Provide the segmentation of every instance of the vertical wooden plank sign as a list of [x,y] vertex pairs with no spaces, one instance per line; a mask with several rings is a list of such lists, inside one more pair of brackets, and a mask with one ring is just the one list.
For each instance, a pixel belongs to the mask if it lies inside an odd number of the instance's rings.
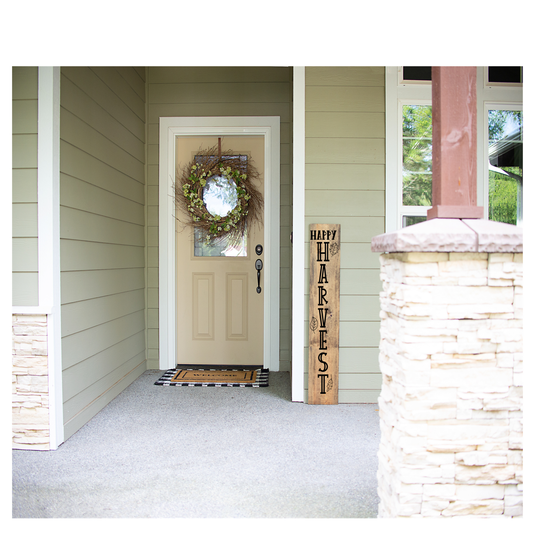
[[310,224],[310,286],[309,309],[309,353],[308,404],[325,404],[332,405],[338,403],[339,330],[340,296],[340,224]]

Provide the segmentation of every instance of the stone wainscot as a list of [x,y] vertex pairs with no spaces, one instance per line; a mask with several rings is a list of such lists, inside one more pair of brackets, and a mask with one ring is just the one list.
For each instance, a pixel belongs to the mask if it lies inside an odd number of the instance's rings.
[[12,448],[17,449],[50,450],[48,360],[47,315],[20,315],[14,314],[12,320]]

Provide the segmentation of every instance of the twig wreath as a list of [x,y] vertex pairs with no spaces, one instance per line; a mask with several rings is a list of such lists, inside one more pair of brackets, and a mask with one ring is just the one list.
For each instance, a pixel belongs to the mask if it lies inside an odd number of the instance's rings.
[[[257,222],[261,223],[262,203],[262,196],[255,183],[260,174],[253,165],[250,158],[235,155],[230,151],[221,152],[219,148],[212,147],[197,154],[193,160],[186,167],[179,171],[177,182],[174,187],[176,206],[189,215],[185,224],[201,230],[199,237],[203,242],[210,244],[223,242],[231,245],[241,241],[245,233],[247,224]],[[206,194],[208,193],[217,197],[229,199],[230,203],[226,214],[218,214],[212,210],[208,210],[206,203]]]

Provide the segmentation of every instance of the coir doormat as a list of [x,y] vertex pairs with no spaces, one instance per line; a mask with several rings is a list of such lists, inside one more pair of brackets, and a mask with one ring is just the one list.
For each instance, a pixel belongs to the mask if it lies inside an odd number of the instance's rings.
[[175,369],[168,370],[154,383],[155,385],[170,386],[217,387],[264,387],[268,386],[269,369],[254,369],[250,370],[236,369]]

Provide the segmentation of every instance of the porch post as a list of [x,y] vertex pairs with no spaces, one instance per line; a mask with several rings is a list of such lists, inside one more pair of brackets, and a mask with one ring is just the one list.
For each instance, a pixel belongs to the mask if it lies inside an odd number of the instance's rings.
[[428,210],[427,218],[458,218],[475,219],[483,217],[483,208],[477,206],[477,126],[476,67],[432,67],[432,112],[433,134],[433,172],[432,187],[433,207]]

